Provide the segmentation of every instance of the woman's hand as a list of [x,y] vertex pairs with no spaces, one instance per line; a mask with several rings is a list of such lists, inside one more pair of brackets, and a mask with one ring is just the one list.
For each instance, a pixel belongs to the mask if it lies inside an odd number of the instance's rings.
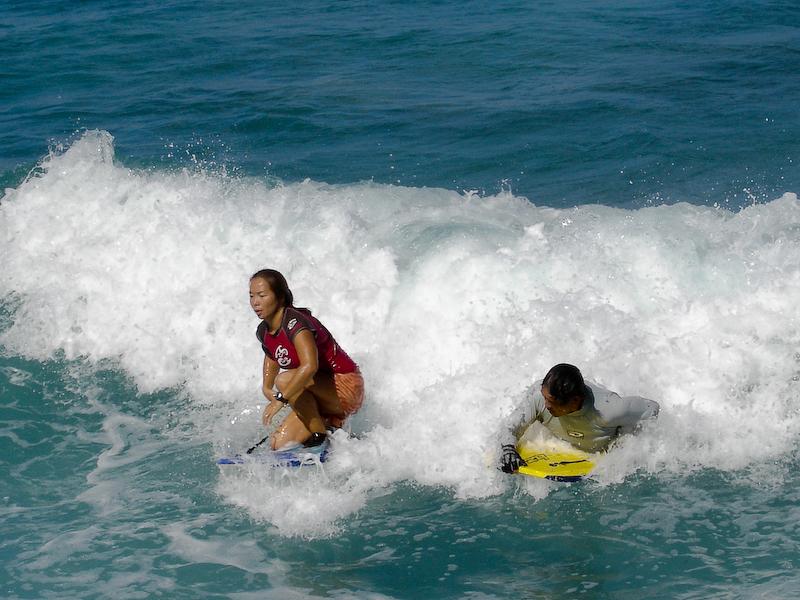
[[270,401],[265,408],[262,417],[262,422],[265,426],[269,426],[272,420],[276,414],[280,411],[284,404],[275,399],[273,391],[269,391],[269,399]]

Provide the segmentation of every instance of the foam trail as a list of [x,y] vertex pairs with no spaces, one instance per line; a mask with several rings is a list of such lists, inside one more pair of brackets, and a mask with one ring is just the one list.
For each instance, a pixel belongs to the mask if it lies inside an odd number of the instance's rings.
[[639,468],[655,472],[704,467],[736,470],[787,453],[797,444],[800,421],[794,406],[800,384],[800,329],[796,308],[800,295],[800,206],[794,193],[733,213],[723,209],[682,204],[629,211],[592,204],[564,210],[536,206],[509,193],[486,198],[443,190],[404,188],[366,183],[336,187],[310,181],[269,187],[260,181],[199,172],[133,171],[114,163],[113,138],[106,132],[89,132],[63,154],[46,157],[37,173],[5,195],[0,206],[0,297],[13,316],[0,341],[8,351],[43,360],[62,352],[91,362],[115,359],[143,391],[181,385],[196,406],[185,417],[220,450],[241,448],[260,436],[260,351],[253,335],[256,323],[247,303],[247,278],[267,265],[285,272],[299,304],[311,307],[361,365],[368,385],[368,402],[353,423],[363,439],[341,441],[322,481],[312,478],[292,482],[294,497],[307,500],[321,517],[306,525],[263,499],[286,491],[286,482],[252,474],[222,474],[219,493],[289,534],[327,535],[380,488],[401,480],[451,488],[459,497],[482,497],[506,490],[510,480],[490,468],[503,422],[524,397],[526,388],[555,362],[575,362],[588,378],[621,392],[655,398],[663,405],[659,423],[611,455],[598,477],[615,482]]

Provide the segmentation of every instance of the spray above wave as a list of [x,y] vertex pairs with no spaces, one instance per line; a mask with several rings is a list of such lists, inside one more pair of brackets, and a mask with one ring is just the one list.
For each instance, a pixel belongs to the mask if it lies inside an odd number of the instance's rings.
[[509,482],[491,467],[500,430],[530,384],[556,362],[575,362],[587,377],[622,392],[655,398],[662,404],[662,418],[634,441],[625,441],[598,476],[611,482],[640,468],[656,471],[686,468],[687,448],[696,464],[734,471],[789,451],[797,441],[800,423],[792,404],[800,385],[800,327],[795,311],[800,292],[800,207],[794,194],[737,212],[681,204],[628,211],[591,204],[564,211],[540,207],[507,193],[492,197],[371,184],[331,186],[309,181],[271,187],[260,181],[199,172],[133,171],[114,163],[113,138],[106,132],[89,132],[64,153],[47,157],[33,176],[5,195],[0,206],[0,299],[12,314],[0,340],[6,351],[42,360],[57,356],[116,361],[143,391],[182,385],[198,409],[185,417],[218,449],[245,445],[258,435],[260,354],[247,301],[248,275],[266,265],[285,272],[299,304],[311,307],[362,366],[368,386],[367,402],[355,421],[361,440],[342,440],[321,481],[312,477],[294,486],[322,516],[312,521],[266,500],[281,495],[281,482],[264,476],[226,474],[219,493],[288,533],[331,532],[334,521],[362,507],[372,490],[402,480],[452,488],[461,497],[479,497],[501,492]]

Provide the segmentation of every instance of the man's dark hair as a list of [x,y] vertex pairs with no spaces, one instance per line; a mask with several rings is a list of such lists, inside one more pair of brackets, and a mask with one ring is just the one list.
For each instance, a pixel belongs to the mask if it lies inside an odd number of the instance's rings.
[[585,398],[585,384],[581,373],[578,368],[573,365],[563,363],[554,366],[549,370],[542,383],[542,387],[547,387],[557,404],[562,405],[566,404],[576,397]]

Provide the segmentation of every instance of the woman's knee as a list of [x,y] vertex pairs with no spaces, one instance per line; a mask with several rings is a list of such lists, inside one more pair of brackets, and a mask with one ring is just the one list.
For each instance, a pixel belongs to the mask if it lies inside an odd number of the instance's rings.
[[275,385],[279,391],[283,392],[286,388],[291,380],[291,373],[286,371],[285,371],[278,374],[275,380]]
[[[279,391],[283,392],[289,385],[295,375],[294,369],[289,371],[284,371],[278,374],[275,380],[275,384]],[[315,384],[314,378],[310,378],[310,379],[305,386],[305,390],[309,388]]]

